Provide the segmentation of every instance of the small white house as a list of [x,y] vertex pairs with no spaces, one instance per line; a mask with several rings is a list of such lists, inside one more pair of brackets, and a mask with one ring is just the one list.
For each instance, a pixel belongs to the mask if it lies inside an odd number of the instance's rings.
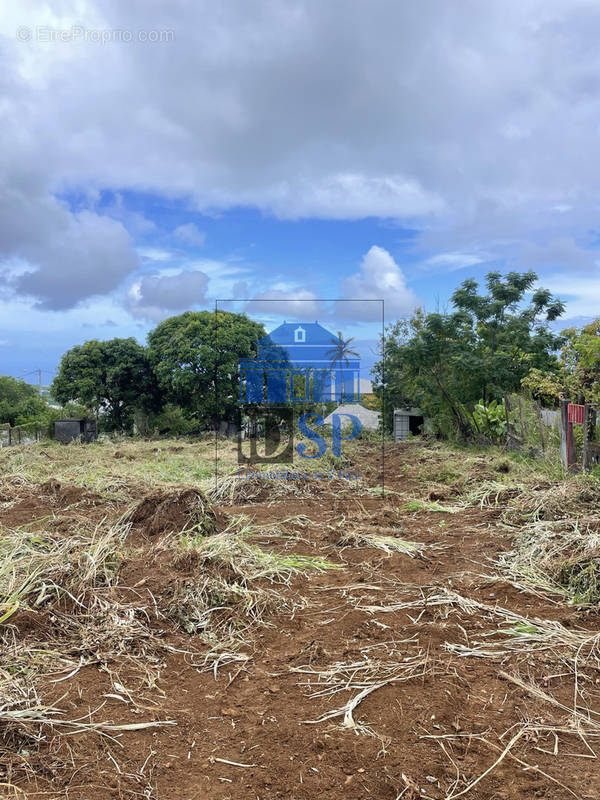
[[[377,430],[379,427],[380,413],[367,408],[357,403],[355,404],[344,404],[340,405],[330,414],[324,420],[325,424],[331,425],[333,414],[351,414],[360,420],[364,430]],[[343,425],[344,420],[341,421]]]

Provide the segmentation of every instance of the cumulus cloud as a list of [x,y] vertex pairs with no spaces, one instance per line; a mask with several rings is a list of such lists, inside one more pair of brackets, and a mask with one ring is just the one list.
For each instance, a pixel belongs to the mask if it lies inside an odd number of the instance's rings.
[[375,301],[384,300],[386,320],[409,315],[418,304],[418,298],[406,284],[406,280],[402,270],[388,251],[374,244],[363,257],[359,271],[341,282],[342,297],[363,302],[338,303],[338,313],[342,316],[365,320],[381,320],[381,304]]
[[[60,310],[72,307],[82,300],[94,295],[105,294],[116,288],[126,276],[137,268],[138,260],[133,250],[129,234],[121,224],[109,218],[87,211],[72,214],[51,207],[50,213],[55,219],[55,225],[49,230],[40,230],[48,218],[35,216],[35,205],[31,203],[28,207],[28,216],[33,228],[28,234],[18,237],[11,233],[12,243],[8,253],[22,258],[31,266],[31,270],[15,278],[12,284],[18,293],[35,297],[40,308],[52,310]],[[10,225],[5,216],[4,223]]]
[[155,321],[159,320],[172,313],[186,310],[205,303],[209,277],[201,271],[183,271],[172,275],[157,275],[145,276],[133,284],[129,292],[129,308],[134,315]]

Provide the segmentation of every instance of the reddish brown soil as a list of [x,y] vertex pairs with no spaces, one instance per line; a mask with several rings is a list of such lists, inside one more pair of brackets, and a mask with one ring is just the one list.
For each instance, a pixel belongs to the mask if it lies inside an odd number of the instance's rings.
[[203,532],[210,533],[215,528],[215,514],[202,492],[194,489],[186,489],[181,491],[169,492],[157,492],[149,495],[142,500],[134,510],[130,518],[134,526],[143,526],[146,533],[150,536],[187,530],[195,525],[202,525]]
[[[424,593],[447,587],[469,598],[508,608],[530,618],[552,619],[597,631],[598,619],[489,577],[500,573],[492,562],[512,545],[509,534],[496,526],[496,511],[473,509],[451,515],[401,510],[407,499],[452,496],[450,487],[432,489],[416,480],[417,469],[437,455],[409,445],[389,446],[385,461],[385,486],[403,494],[372,495],[332,492],[319,485],[312,496],[261,501],[216,510],[221,528],[230,516],[243,512],[258,524],[280,522],[300,513],[312,519],[308,528],[289,522],[287,529],[303,538],[290,543],[261,536],[262,546],[326,557],[344,566],[336,572],[297,578],[282,591],[291,598],[306,597],[306,607],[293,616],[282,612],[268,617],[268,626],[256,629],[249,662],[222,667],[215,673],[195,669],[190,656],[175,652],[154,654],[158,676],[151,686],[131,661],[105,655],[97,641],[89,644],[99,658],[69,679],[42,687],[43,702],[58,704],[67,719],[81,718],[102,706],[93,717],[120,723],[170,719],[175,725],[119,734],[113,740],[93,733],[50,737],[37,748],[13,741],[13,749],[27,749],[28,771],[18,767],[24,756],[0,756],[10,767],[3,780],[20,786],[26,797],[98,800],[135,797],[162,800],[252,800],[377,799],[446,798],[458,775],[457,793],[495,763],[523,720],[538,724],[538,731],[525,735],[499,764],[465,795],[475,800],[600,798],[600,770],[577,735],[541,733],[539,727],[565,724],[566,714],[503,678],[499,673],[519,674],[568,706],[572,701],[573,679],[550,654],[514,654],[501,659],[456,657],[443,648],[445,643],[468,644],[499,624],[479,615],[425,606],[391,613],[356,610],[356,605],[384,606],[392,602],[417,600]],[[426,676],[387,685],[367,696],[353,713],[374,735],[341,728],[340,718],[316,724],[306,724],[358,693],[356,689],[330,697],[312,698],[296,667],[362,661],[367,647],[379,645],[384,656],[391,643],[404,658],[421,651],[429,654]],[[194,574],[194,564],[176,563],[151,524],[161,503],[148,503],[138,515],[117,588],[103,592],[134,608],[166,607],[176,587]],[[24,524],[50,513],[69,512],[72,500],[99,514],[99,499],[80,490],[44,484],[36,497],[22,498],[0,516],[5,523]],[[426,550],[420,558],[340,546],[343,533],[401,526],[403,538],[445,548]],[[60,622],[60,612],[25,613],[12,620],[21,637],[47,637]],[[203,649],[194,638],[181,633],[171,621],[150,615],[149,628],[175,650]],[[363,468],[380,485],[378,448],[365,447]],[[135,698],[135,704],[116,697],[110,672]],[[590,690],[589,704],[600,711],[600,703]],[[482,458],[481,475],[494,474]],[[133,653],[134,640],[123,647]],[[110,509],[115,518],[123,509]]]

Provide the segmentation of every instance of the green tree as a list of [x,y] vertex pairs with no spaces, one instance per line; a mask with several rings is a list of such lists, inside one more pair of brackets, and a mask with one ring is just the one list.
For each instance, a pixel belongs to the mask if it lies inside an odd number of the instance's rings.
[[238,359],[256,356],[256,342],[266,334],[263,326],[251,320],[245,315],[219,310],[214,312],[187,312],[164,320],[148,335],[149,357],[160,387],[167,401],[183,407],[197,422],[200,427],[216,426],[220,420],[233,420],[238,405],[239,387]]
[[517,391],[522,379],[532,367],[548,371],[558,371],[556,352],[563,342],[562,337],[553,334],[546,323],[554,321],[562,315],[565,307],[562,301],[553,297],[549,291],[541,288],[534,290],[529,303],[524,304],[525,295],[532,290],[537,278],[536,272],[529,271],[524,273],[510,272],[503,278],[499,272],[491,272],[486,277],[487,295],[478,294],[478,283],[474,279],[465,280],[452,296],[452,302],[458,312],[467,315],[474,341],[471,363],[481,387],[480,395],[486,404],[490,399],[500,399],[502,391]]
[[[478,283],[473,279],[465,280],[450,298],[455,311],[446,314],[417,312],[410,321],[396,323],[388,329],[384,343],[385,369],[383,358],[374,369],[376,392],[380,398],[386,392],[386,427],[390,427],[393,408],[402,405],[419,405],[439,429],[448,433],[453,429],[466,438],[478,432],[477,419],[472,414],[477,403],[485,408],[493,401],[501,401],[503,392],[519,391],[523,379],[532,368],[555,373],[560,370],[556,352],[564,340],[549,329],[547,323],[556,319],[564,312],[564,304],[544,289],[533,290],[537,275],[531,271],[521,274],[512,271],[503,277],[495,271],[486,276],[487,293],[480,293]],[[525,297],[532,289],[531,301],[525,303]]]
[[48,406],[35,387],[22,380],[7,376],[0,376],[0,424],[20,425],[32,422],[45,422]]
[[560,399],[567,399],[572,402],[600,404],[600,318],[580,328],[573,327],[562,331],[563,345],[560,355],[560,370],[556,375],[532,368],[522,382],[523,388],[530,392],[532,396],[548,405],[557,405]]
[[84,406],[93,414],[101,417],[104,427],[109,430],[124,431],[131,430],[135,411],[139,409],[149,410],[158,406],[159,399],[157,385],[149,363],[146,350],[132,338],[116,338],[106,341],[91,340],[81,345],[73,347],[63,355],[57,375],[52,385],[52,394],[59,403],[76,402]]
[[565,342],[561,352],[561,363],[563,370],[565,390],[563,395],[573,402],[600,404],[600,318],[580,329],[570,328],[563,331]]

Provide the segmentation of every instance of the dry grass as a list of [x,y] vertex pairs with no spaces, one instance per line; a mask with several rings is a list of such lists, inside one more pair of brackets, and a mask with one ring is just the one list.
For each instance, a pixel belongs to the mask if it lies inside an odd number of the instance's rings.
[[343,547],[362,548],[371,548],[382,550],[386,555],[390,556],[396,553],[407,555],[412,558],[422,555],[427,546],[423,543],[406,540],[393,535],[362,533],[364,532],[350,532],[342,537],[339,541],[339,545]]
[[326,711],[314,720],[305,721],[305,724],[316,724],[342,717],[341,727],[370,735],[377,735],[366,723],[355,720],[353,714],[361,702],[370,694],[390,684],[395,684],[424,677],[432,671],[432,665],[427,655],[420,650],[410,655],[406,655],[406,649],[400,650],[399,645],[415,645],[414,638],[400,642],[386,642],[362,648],[360,652],[360,657],[353,661],[343,662],[338,661],[324,667],[319,667],[309,664],[291,668],[292,672],[306,676],[301,683],[310,698],[331,697],[340,693],[352,692],[352,696],[341,706]]
[[108,586],[114,580],[123,557],[121,549],[129,529],[129,525],[119,523],[108,526],[100,524],[91,530],[84,528],[74,529],[66,536],[52,532],[37,533],[19,529],[2,529],[0,539],[0,624],[5,622],[21,608],[38,608],[52,604],[66,597],[83,609],[90,599],[89,590],[98,586]]
[[[216,670],[219,665],[248,659],[253,640],[253,631],[256,626],[267,624],[266,613],[284,612],[291,615],[306,604],[303,597],[286,595],[276,587],[289,584],[294,577],[340,569],[341,566],[318,556],[310,556],[294,553],[278,553],[263,549],[251,540],[263,532],[248,524],[245,517],[234,517],[223,532],[207,537],[184,533],[175,544],[175,562],[193,567],[194,576],[176,588],[167,613],[189,633],[199,635],[208,648],[202,665]],[[281,536],[281,531],[269,531],[269,536]]]

